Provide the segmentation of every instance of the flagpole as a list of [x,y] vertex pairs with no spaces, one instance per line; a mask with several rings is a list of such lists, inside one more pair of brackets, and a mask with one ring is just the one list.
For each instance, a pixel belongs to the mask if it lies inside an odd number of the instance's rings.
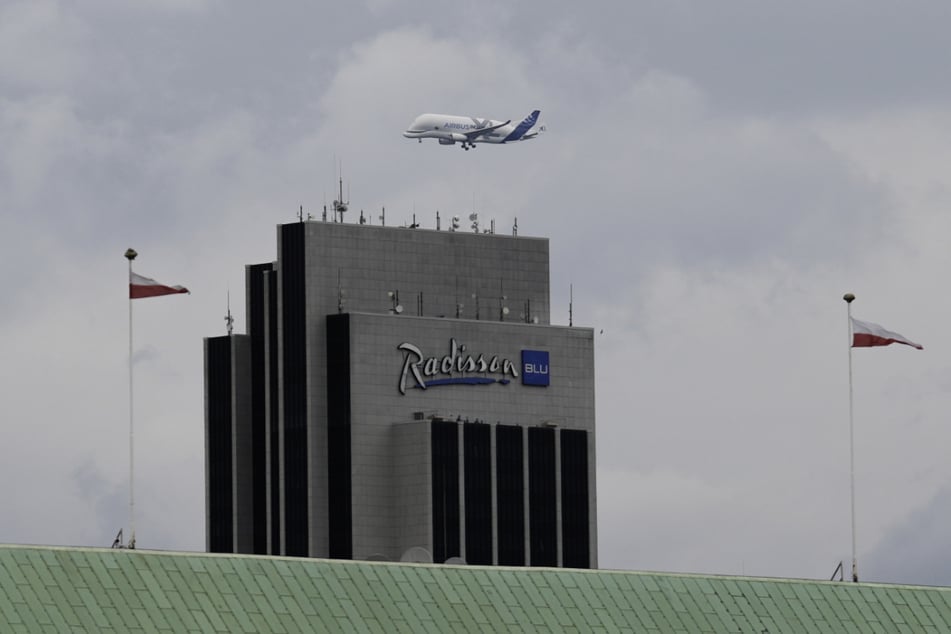
[[137,252],[130,248],[124,253],[128,261],[129,283],[129,355],[128,359],[129,381],[129,517],[130,535],[126,548],[135,549],[134,488],[134,456],[133,379],[133,321],[131,288],[132,276],[131,266],[132,262],[137,256]]
[[847,293],[842,297],[847,304],[848,330],[848,361],[849,383],[849,424],[850,446],[850,487],[851,521],[852,565],[852,582],[858,582],[856,547],[855,491],[855,464],[854,441],[854,419],[853,396],[852,351],[852,330],[851,303],[856,299],[852,293]]

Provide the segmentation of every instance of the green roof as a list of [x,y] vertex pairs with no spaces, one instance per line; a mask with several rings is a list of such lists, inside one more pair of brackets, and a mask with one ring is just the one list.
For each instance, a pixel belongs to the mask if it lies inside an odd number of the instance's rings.
[[290,632],[313,631],[376,632],[671,632],[836,633],[951,632],[951,588],[636,572],[434,565],[56,547],[0,546],[0,632]]

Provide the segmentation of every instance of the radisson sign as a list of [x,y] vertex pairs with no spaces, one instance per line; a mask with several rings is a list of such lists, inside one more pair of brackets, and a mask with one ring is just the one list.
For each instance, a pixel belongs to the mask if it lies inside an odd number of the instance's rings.
[[[483,353],[476,356],[468,354],[466,345],[460,344],[453,338],[449,345],[449,353],[440,357],[425,357],[419,347],[409,342],[400,343],[397,347],[404,355],[399,384],[399,392],[405,395],[407,387],[422,389],[441,385],[462,384],[476,385],[497,383],[508,384],[512,378],[519,378],[519,372],[517,364],[506,358],[495,355],[487,358]],[[478,373],[484,376],[471,376]],[[497,375],[492,377],[487,374]]]

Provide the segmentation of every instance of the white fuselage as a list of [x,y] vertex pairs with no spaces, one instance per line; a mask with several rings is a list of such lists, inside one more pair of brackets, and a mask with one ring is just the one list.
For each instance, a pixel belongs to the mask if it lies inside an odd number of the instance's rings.
[[477,143],[492,143],[496,144],[531,139],[544,130],[544,126],[536,126],[539,111],[535,111],[519,124],[507,121],[441,114],[423,114],[417,117],[403,134],[404,137],[415,139],[433,138],[438,140],[440,144],[449,145],[460,143],[467,149]]

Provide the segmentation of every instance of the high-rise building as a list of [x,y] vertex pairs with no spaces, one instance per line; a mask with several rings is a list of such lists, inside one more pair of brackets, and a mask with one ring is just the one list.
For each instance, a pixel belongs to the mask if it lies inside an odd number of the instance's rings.
[[278,226],[278,256],[275,262],[246,266],[247,333],[205,339],[207,549],[211,551],[361,559],[457,561],[479,564],[597,567],[593,330],[550,324],[549,249],[548,239],[483,233],[307,221]]

